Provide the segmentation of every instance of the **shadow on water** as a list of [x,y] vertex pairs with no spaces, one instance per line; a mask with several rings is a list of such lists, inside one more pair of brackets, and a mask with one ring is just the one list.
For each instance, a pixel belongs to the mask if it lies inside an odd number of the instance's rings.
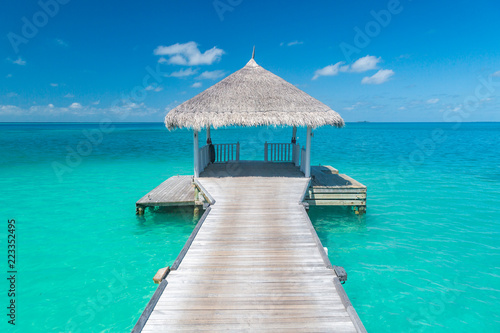
[[145,211],[144,215],[136,215],[136,219],[139,227],[146,228],[161,228],[166,226],[173,227],[177,226],[180,227],[184,227],[188,226],[192,228],[197,224],[204,211],[201,207],[196,214],[194,206],[181,206],[179,207],[147,207]]
[[350,207],[334,207],[330,206],[326,207],[318,206],[310,206],[309,212],[309,216],[314,227],[320,239],[324,239],[328,234],[337,233],[335,234],[348,233],[358,233],[366,231],[366,215],[357,215],[352,211]]

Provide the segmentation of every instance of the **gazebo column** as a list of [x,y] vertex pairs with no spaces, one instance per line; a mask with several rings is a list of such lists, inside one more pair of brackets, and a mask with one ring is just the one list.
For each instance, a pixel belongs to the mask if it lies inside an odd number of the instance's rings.
[[210,126],[207,126],[206,129],[206,139],[207,137],[206,143],[209,144],[207,145],[212,144],[210,129]]
[[193,133],[194,162],[194,177],[198,178],[199,176],[199,172],[200,167],[199,158],[200,157],[199,150],[199,134],[197,130],[194,130]]
[[305,164],[304,173],[306,178],[309,178],[310,176],[310,169],[311,171],[310,162],[311,146],[312,128],[311,126],[307,126],[306,146],[306,151]]
[[292,136],[291,143],[294,144],[296,143],[296,139],[297,127],[295,126],[293,126]]

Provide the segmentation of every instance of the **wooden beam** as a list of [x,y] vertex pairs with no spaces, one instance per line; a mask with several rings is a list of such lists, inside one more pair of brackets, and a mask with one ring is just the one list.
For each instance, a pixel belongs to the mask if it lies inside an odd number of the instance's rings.
[[306,178],[309,178],[311,174],[310,160],[311,150],[311,148],[312,126],[307,126],[306,146],[306,153],[305,164],[304,173]]
[[170,271],[170,267],[167,267],[159,269],[153,278],[154,283],[156,284],[160,284],[162,279],[163,281]]
[[199,162],[199,134],[197,130],[194,130],[193,135],[194,164],[194,175],[197,179],[199,176],[199,171],[200,167]]
[[208,144],[212,144],[211,136],[210,127],[211,126],[207,126],[206,129],[206,136],[207,138],[206,143]]

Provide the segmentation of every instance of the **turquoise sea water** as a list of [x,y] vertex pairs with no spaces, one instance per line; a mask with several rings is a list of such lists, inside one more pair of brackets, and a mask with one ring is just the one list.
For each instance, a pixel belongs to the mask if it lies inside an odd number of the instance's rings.
[[[368,186],[368,211],[361,218],[344,208],[311,208],[310,216],[332,262],[345,267],[349,276],[345,289],[369,332],[500,332],[500,123],[443,124],[439,123],[349,123],[344,129],[322,128],[316,130],[313,140],[312,164],[329,164]],[[135,216],[135,201],[171,175],[190,174],[192,169],[192,139],[189,131],[168,132],[161,124],[114,124],[112,129],[99,130],[99,124],[0,124],[0,216],[4,224],[0,229],[0,248],[4,253],[3,273],[7,278],[7,219],[15,219],[17,248],[16,326],[7,325],[7,315],[1,315],[0,332],[129,332],[156,288],[151,279],[157,270],[173,262],[197,221],[190,210],[149,212],[142,218]],[[262,159],[264,142],[288,142],[291,128],[231,128],[213,131],[214,142],[241,142],[242,159]],[[0,288],[2,310],[6,313],[8,281],[4,278]],[[305,137],[303,128],[297,136]]]

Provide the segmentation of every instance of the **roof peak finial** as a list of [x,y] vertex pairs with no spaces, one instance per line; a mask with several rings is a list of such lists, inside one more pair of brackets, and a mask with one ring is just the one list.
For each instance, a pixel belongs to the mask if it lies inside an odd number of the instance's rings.
[[256,58],[255,57],[255,45],[253,46],[252,59]]

